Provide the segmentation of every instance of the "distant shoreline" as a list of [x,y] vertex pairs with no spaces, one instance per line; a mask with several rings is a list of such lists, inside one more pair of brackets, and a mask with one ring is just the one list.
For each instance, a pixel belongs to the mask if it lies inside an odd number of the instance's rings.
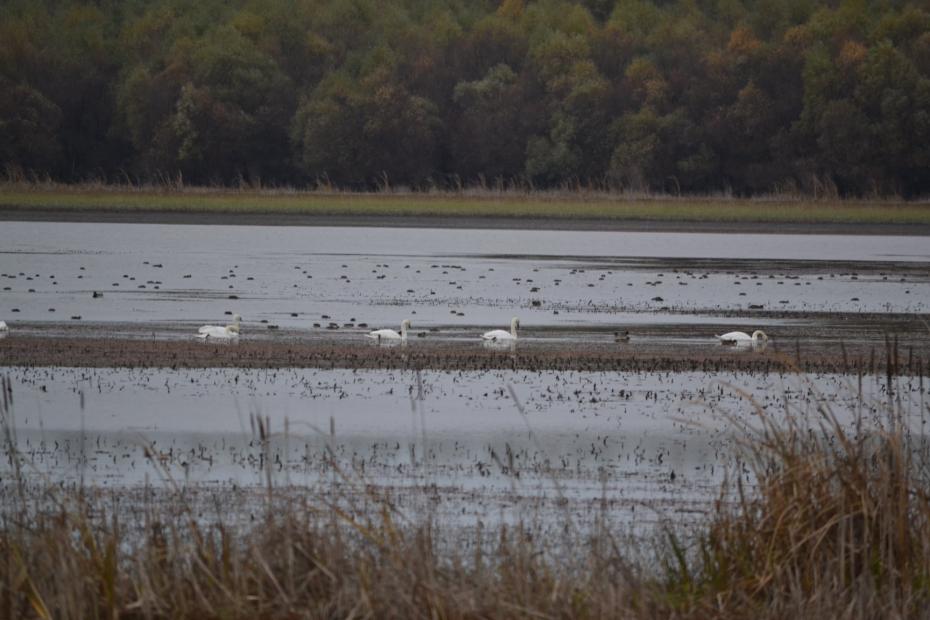
[[0,221],[42,221],[111,223],[193,224],[198,225],[396,227],[466,229],[667,232],[887,235],[930,236],[930,201],[807,199],[788,196],[744,198],[705,196],[632,196],[593,192],[441,192],[377,193],[326,191],[227,190],[195,187],[164,190],[114,186],[55,185],[44,187],[0,183]]
[[52,209],[0,208],[0,221],[204,225],[343,227],[421,228],[630,232],[683,232],[749,234],[881,235],[930,236],[930,224],[831,222],[676,221],[647,219],[480,216],[329,214],[254,212],[186,211],[89,209]]

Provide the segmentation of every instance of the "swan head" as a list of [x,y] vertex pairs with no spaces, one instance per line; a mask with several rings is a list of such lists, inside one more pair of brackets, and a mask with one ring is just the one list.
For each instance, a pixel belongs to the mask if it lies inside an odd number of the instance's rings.
[[240,328],[241,316],[238,314],[234,314],[232,318],[233,322],[225,327],[228,333],[238,335],[240,332]]
[[402,329],[406,330],[410,328],[411,326],[411,321],[408,319],[404,319],[401,324]]
[[764,332],[760,330],[755,330],[752,335],[752,341],[768,341],[768,336]]
[[517,317],[513,317],[511,321],[511,326],[512,328],[516,328],[520,326],[520,322],[518,318]]

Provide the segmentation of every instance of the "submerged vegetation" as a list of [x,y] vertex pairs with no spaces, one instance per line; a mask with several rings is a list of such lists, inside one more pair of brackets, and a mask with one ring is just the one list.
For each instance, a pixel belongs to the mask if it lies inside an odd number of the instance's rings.
[[[443,546],[444,530],[456,526],[436,520],[407,523],[377,487],[367,487],[361,511],[357,505],[273,487],[268,428],[258,421],[256,441],[264,452],[266,488],[244,524],[217,499],[214,515],[194,510],[185,487],[169,486],[167,502],[151,502],[147,489],[133,500],[116,490],[36,484],[25,471],[25,455],[13,449],[12,390],[4,384],[5,445],[12,473],[4,479],[0,544],[0,617],[421,617],[641,617],[646,618],[925,617],[930,609],[930,461],[925,436],[913,434],[911,426],[926,419],[925,403],[907,402],[889,369],[886,404],[860,402],[855,411],[832,411],[829,398],[815,397],[810,408],[773,412],[757,405],[751,425],[734,424],[746,466],[736,469],[706,521],[687,533],[671,522],[650,554],[633,553],[627,542],[602,526],[584,534],[566,525],[570,557],[559,554],[555,542],[534,537],[519,524],[476,538],[468,548]],[[331,452],[330,463],[336,480],[349,477]]]
[[448,0],[211,0],[55,1],[9,0],[0,5],[0,171],[9,179],[142,183],[181,179],[193,184],[301,187],[451,189],[465,187],[576,188],[710,194],[800,193],[815,196],[925,196],[930,187],[930,17],[925,4],[914,0],[720,0],[518,0],[467,2]]

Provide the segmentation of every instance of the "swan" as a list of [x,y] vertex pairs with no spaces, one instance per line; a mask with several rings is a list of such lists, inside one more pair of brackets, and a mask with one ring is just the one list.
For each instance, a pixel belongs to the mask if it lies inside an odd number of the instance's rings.
[[751,336],[744,332],[736,331],[716,336],[722,344],[732,344],[737,345],[764,342],[768,342],[768,336],[760,330],[755,330]]
[[482,337],[485,340],[494,341],[513,340],[517,340],[517,329],[520,323],[518,318],[514,317],[511,321],[511,327],[510,332],[498,329],[489,331],[483,334]]
[[6,322],[1,320],[0,321],[0,332],[8,332],[9,328]]
[[410,320],[406,319],[401,322],[401,332],[399,333],[391,329],[381,329],[372,331],[367,334],[368,337],[378,341],[387,340],[406,340],[408,328],[411,326]]
[[240,326],[241,316],[236,313],[233,317],[233,323],[225,326],[206,325],[199,328],[197,337],[206,340],[210,338],[217,339],[226,339],[237,338],[240,333]]

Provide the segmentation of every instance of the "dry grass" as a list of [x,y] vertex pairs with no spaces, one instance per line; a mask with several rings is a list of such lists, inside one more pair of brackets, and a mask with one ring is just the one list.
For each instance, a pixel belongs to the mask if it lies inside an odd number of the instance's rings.
[[674,197],[666,195],[622,194],[588,190],[554,191],[492,190],[481,188],[456,192],[416,192],[387,190],[375,193],[339,192],[327,188],[311,191],[287,189],[240,190],[161,186],[51,185],[6,184],[0,185],[0,208],[8,210],[64,210],[82,212],[240,213],[278,215],[388,217],[486,217],[740,223],[930,224],[930,204],[889,200],[858,201],[814,200],[785,195],[753,199],[736,199],[728,196]]
[[[576,537],[572,558],[555,557],[545,541],[535,540],[519,528],[501,528],[491,545],[454,550],[440,544],[442,523],[400,524],[388,501],[370,494],[375,509],[355,514],[319,498],[276,496],[269,486],[265,515],[245,530],[192,513],[180,489],[172,503],[129,512],[107,494],[95,490],[43,488],[40,500],[57,508],[36,514],[28,493],[6,484],[0,541],[0,617],[76,618],[117,617],[161,618],[394,617],[475,618],[479,617],[802,618],[918,618],[930,615],[930,503],[925,444],[910,434],[906,415],[919,405],[902,404],[894,395],[887,404],[839,414],[820,404],[813,412],[786,411],[773,416],[758,406],[756,424],[735,429],[745,448],[747,472],[737,471],[707,523],[691,534],[670,533],[653,558],[633,563],[629,552],[606,531]],[[741,485],[744,474],[755,480],[750,490]],[[12,406],[4,401],[6,421]]]
[[671,590],[686,609],[739,617],[923,618],[930,614],[930,462],[925,435],[912,435],[907,416],[916,412],[926,419],[916,403],[902,402],[895,392],[893,376],[888,375],[889,403],[861,407],[857,412],[834,412],[826,399],[818,398],[814,412],[789,411],[787,415],[773,415],[756,404],[757,427],[751,428],[732,419],[757,486],[750,492],[745,491],[738,473],[734,485],[738,501],[718,504],[713,518],[699,537],[693,564],[684,561],[680,551],[673,554],[678,563],[667,563]]

